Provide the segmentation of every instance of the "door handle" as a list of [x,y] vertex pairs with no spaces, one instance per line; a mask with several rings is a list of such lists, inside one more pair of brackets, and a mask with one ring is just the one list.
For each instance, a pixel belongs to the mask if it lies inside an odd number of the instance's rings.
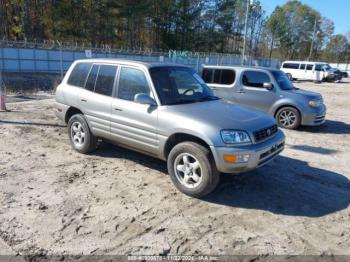
[[245,91],[243,90],[240,90],[236,92],[240,93],[245,93]]
[[81,99],[82,102],[87,102],[87,100],[82,98]]
[[114,108],[114,110],[119,111],[124,111],[122,109],[118,108]]

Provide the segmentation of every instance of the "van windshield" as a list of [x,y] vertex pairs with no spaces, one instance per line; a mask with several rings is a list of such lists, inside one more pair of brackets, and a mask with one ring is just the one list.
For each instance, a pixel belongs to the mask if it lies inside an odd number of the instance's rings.
[[295,89],[295,88],[292,83],[288,78],[284,72],[277,70],[276,71],[272,71],[272,75],[273,75],[280,88],[284,90],[291,90]]
[[156,67],[150,69],[150,74],[154,85],[158,95],[163,105],[170,105],[201,102],[220,99],[218,97],[214,96],[212,92],[209,88],[197,73],[192,69],[184,67]]

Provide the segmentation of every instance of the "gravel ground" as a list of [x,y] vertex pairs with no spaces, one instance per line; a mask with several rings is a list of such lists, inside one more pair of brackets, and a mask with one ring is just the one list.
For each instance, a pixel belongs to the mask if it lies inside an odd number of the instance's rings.
[[349,170],[350,150],[350,81],[341,83],[295,83],[298,87],[321,92],[328,107],[327,121],[322,127],[306,128],[296,131],[285,131],[287,138],[285,151],[269,165],[255,171],[238,175],[222,175],[220,184],[214,193],[201,200],[188,197],[178,192],[172,184],[167,174],[164,162],[140,154],[103,143],[97,151],[90,155],[82,155],[72,150],[69,144],[65,125],[55,118],[52,109],[52,99],[32,100],[8,103],[9,112],[0,114],[0,236],[9,249],[0,247],[0,254],[4,254],[8,249],[20,254],[62,255],[67,254],[177,254],[237,255],[308,254],[320,255],[337,254],[350,255],[350,174]]

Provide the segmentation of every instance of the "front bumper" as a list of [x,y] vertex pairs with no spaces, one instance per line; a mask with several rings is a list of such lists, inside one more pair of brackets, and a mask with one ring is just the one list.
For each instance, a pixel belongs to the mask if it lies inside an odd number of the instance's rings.
[[316,126],[320,125],[324,123],[326,119],[326,112],[327,110],[325,105],[322,105],[320,108],[314,111],[308,112],[303,112],[302,115],[302,120],[301,125],[310,126]]
[[[278,129],[278,132],[272,137],[262,143],[246,145],[239,145],[232,147],[219,147],[211,146],[211,150],[213,153],[217,168],[220,172],[227,173],[240,173],[249,171],[262,166],[266,164],[275,158],[284,148],[285,137],[282,131]],[[248,161],[244,163],[230,163],[224,161],[224,155],[228,155],[231,154],[249,154],[250,156]]]
[[340,81],[342,79],[343,75],[341,74],[332,74],[328,75],[325,79],[327,81],[335,82],[336,81]]

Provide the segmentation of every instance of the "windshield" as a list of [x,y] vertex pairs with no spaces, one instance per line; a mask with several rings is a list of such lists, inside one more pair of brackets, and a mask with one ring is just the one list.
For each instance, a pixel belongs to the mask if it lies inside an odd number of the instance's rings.
[[272,75],[273,75],[280,88],[284,90],[291,90],[295,88],[292,83],[288,78],[284,72],[280,71],[272,71]]
[[193,69],[182,67],[157,67],[150,69],[150,74],[156,90],[160,100],[163,105],[170,105],[187,103],[191,103],[214,100],[218,99],[207,86],[204,82],[200,77]]
[[332,67],[328,64],[326,64],[321,67],[326,71],[330,70],[331,68]]

